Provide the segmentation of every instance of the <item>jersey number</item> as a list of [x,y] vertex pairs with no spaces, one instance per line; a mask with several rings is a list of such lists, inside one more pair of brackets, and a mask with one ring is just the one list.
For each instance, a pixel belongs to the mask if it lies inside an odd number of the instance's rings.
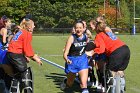
[[83,47],[80,52],[80,54],[81,56],[83,52],[85,47]]
[[109,37],[113,40],[116,40],[117,39],[116,35],[113,34],[115,33],[110,32],[106,32]]

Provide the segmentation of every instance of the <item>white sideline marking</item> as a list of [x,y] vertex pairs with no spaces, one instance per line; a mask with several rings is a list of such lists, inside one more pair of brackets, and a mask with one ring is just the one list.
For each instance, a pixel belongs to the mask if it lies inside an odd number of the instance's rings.
[[51,54],[47,54],[42,56],[53,56],[51,57],[55,56],[53,57],[59,56],[57,57],[61,56],[62,58],[63,55]]
[[136,88],[137,87],[134,87],[130,88],[130,89],[137,93],[140,93],[140,89]]

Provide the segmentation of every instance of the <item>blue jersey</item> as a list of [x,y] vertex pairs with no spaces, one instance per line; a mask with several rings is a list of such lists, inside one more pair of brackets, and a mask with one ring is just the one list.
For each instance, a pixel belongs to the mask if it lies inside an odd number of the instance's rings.
[[1,42],[0,43],[0,64],[6,64],[6,56],[7,50],[3,49],[3,46]]
[[70,48],[70,50],[68,56],[79,56],[84,54],[85,52],[85,48],[87,44],[87,38],[86,34],[83,34],[83,38],[82,39],[77,36],[76,34],[72,34],[72,35],[74,38],[74,40]]

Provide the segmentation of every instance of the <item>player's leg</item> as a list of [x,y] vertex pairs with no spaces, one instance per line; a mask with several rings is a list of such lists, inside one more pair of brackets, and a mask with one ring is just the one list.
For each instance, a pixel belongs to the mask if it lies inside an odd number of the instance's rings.
[[109,58],[109,67],[113,73],[113,77],[114,75],[115,77],[116,73],[119,73],[121,84],[120,83],[121,87],[121,91],[124,91],[125,89],[125,82],[124,75],[124,71],[127,67],[129,62],[130,56],[130,51],[128,47],[129,46],[124,45],[126,46],[123,46],[113,52]]
[[90,58],[89,63],[88,76],[88,78],[91,80],[88,82],[88,86],[95,86],[97,82],[96,83],[96,79],[94,71],[94,66],[95,68],[94,63],[95,63],[93,59],[94,58]]
[[[86,91],[89,91],[87,90],[88,69],[83,69],[83,70],[79,71],[80,79],[81,80],[81,83],[80,85],[82,89],[82,93],[86,93]],[[84,91],[85,91],[85,92]],[[87,92],[88,93],[88,92]]]
[[[30,69],[28,69],[27,65],[27,61],[26,57],[22,54],[8,53],[7,54],[7,58],[10,63],[10,64],[13,68],[14,72],[14,77],[12,81],[12,84],[14,84],[10,86],[15,86],[18,88],[16,89],[11,89],[11,92],[15,90],[18,91],[19,91],[18,87],[19,89],[19,84],[22,84],[22,88],[20,89],[22,92],[22,89],[26,90],[25,89],[28,91],[30,89],[32,89],[32,91],[30,92],[28,92],[29,93],[33,93],[33,90],[34,89],[30,87],[33,87],[32,84],[27,84],[31,82],[33,83],[32,79],[31,81],[32,77],[32,74]],[[24,82],[26,79],[27,82],[26,83]],[[24,93],[28,93],[27,92],[26,92]],[[23,85],[22,83],[23,81]]]
[[25,92],[23,93],[33,93],[33,80],[32,71],[30,67],[27,69],[22,73],[21,72],[22,81],[22,85],[23,89],[21,89]]
[[76,74],[69,72],[67,75],[66,79],[65,77],[64,79],[60,86],[61,91],[62,90],[66,90],[64,89],[71,87],[73,84],[74,80],[76,76]]

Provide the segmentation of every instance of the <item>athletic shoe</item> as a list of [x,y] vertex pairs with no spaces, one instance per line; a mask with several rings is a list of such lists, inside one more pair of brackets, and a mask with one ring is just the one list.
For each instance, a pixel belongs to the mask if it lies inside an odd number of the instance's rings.
[[60,88],[63,92],[66,88],[68,86],[66,84],[67,78],[64,78],[63,82],[60,84]]
[[105,88],[101,85],[103,84],[99,84],[97,87],[97,89],[101,90],[103,93],[105,92]]
[[89,93],[88,89],[85,89],[81,92],[84,93]]
[[94,82],[89,82],[88,81],[87,86],[92,87],[96,87],[94,88],[98,87],[98,81]]

